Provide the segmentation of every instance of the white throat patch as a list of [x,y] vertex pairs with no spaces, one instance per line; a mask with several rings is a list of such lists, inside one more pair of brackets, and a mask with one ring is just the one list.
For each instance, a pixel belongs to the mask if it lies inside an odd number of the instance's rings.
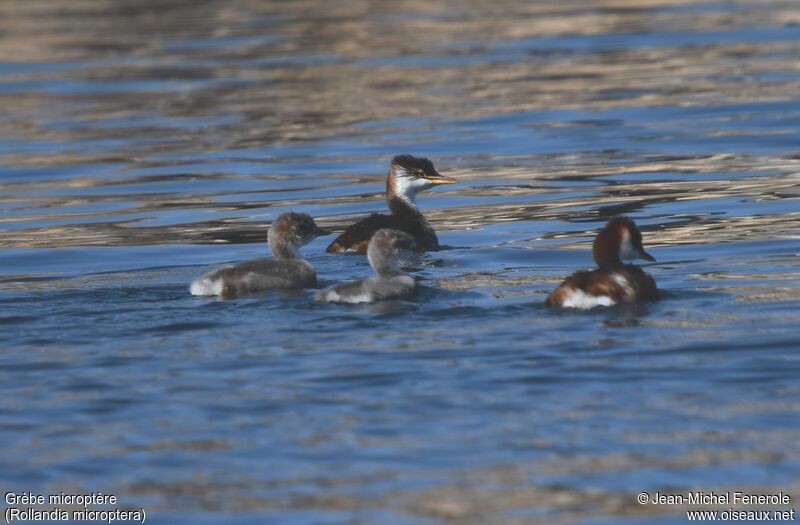
[[640,257],[638,251],[632,246],[630,233],[627,229],[624,230],[620,246],[620,259],[636,259]]
[[433,185],[424,177],[414,178],[411,173],[400,166],[395,165],[395,190],[398,195],[412,204],[415,204],[415,197],[418,192],[429,188]]

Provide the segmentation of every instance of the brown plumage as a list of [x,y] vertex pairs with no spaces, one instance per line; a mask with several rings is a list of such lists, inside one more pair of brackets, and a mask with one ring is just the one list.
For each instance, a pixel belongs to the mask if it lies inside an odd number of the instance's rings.
[[373,234],[380,229],[392,229],[409,233],[416,243],[417,251],[434,251],[439,249],[438,239],[434,230],[416,206],[414,200],[416,194],[436,185],[452,183],[456,180],[439,174],[430,160],[401,154],[393,159],[387,178],[386,196],[390,214],[372,214],[350,226],[325,249],[329,253],[354,252],[362,254],[366,253],[369,242]]
[[627,303],[656,300],[660,299],[660,294],[653,278],[636,265],[624,264],[622,258],[641,258],[655,262],[653,257],[643,249],[641,233],[632,220],[626,217],[618,217],[611,220],[597,236],[593,245],[593,257],[599,268],[591,271],[578,271],[563,281],[561,285],[546,298],[545,305],[552,307],[566,307],[589,308],[596,306],[606,306],[622,302]]

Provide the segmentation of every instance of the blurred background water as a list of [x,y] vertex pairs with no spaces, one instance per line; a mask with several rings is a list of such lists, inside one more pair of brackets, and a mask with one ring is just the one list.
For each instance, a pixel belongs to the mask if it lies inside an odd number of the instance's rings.
[[[800,172],[800,10],[793,0],[690,1],[686,0],[304,1],[198,0],[2,0],[0,18],[0,488],[15,492],[112,492],[125,505],[146,508],[151,523],[412,524],[685,523],[684,508],[637,504],[639,491],[740,490],[789,493],[800,499],[800,270],[798,257]],[[187,284],[214,265],[265,254],[267,224],[283,210],[303,210],[335,230],[370,212],[384,210],[383,185],[390,158],[403,152],[427,157],[460,184],[427,192],[417,199],[446,248],[418,261],[422,290],[414,302],[373,306],[314,305],[311,291],[224,301],[191,297]],[[625,213],[636,219],[657,262],[647,266],[666,295],[658,304],[580,312],[546,310],[541,302],[564,275],[591,266],[590,240],[609,217]],[[371,274],[364,257],[324,255],[325,238],[303,249],[324,285]]]

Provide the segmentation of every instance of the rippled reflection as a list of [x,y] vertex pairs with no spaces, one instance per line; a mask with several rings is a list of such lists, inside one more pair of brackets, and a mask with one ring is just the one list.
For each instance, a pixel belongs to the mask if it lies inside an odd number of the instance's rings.
[[[0,99],[5,109],[0,124],[3,207],[1,246],[109,245],[261,240],[265,222],[284,208],[313,206],[328,226],[341,227],[353,215],[344,204],[372,203],[368,209],[381,209],[380,183],[388,156],[408,150],[433,156],[443,168],[466,182],[426,204],[440,229],[475,227],[499,221],[548,218],[574,219],[636,211],[687,199],[744,198],[752,200],[797,198],[797,158],[773,153],[796,138],[798,115],[792,101],[800,83],[795,61],[800,44],[792,28],[798,17],[790,2],[695,9],[690,2],[499,2],[490,6],[401,2],[368,6],[358,2],[213,2],[192,3],[41,2],[10,2],[1,7],[8,29],[0,38]],[[715,242],[728,226],[784,235],[792,226],[771,214],[757,213],[748,218],[700,216],[694,208],[691,220]],[[697,233],[673,223],[669,237],[686,241]],[[568,190],[583,180],[579,198]],[[448,197],[469,197],[465,206]]]
[[[798,494],[798,366],[800,195],[800,11],[793,0],[699,2],[688,0],[302,1],[4,0],[0,4],[0,351],[0,472],[13,490],[114,491],[124,503],[147,508],[156,523],[584,523],[635,519],[662,524],[682,511],[635,504],[640,490],[744,490]],[[459,184],[421,194],[419,202],[446,248],[418,260],[419,300],[363,309],[319,306],[303,293],[203,302],[187,295],[186,285],[210,265],[266,254],[266,225],[283,210],[304,210],[335,230],[385,206],[382,192],[389,159],[400,152],[428,156]],[[649,266],[666,297],[658,304],[580,313],[547,311],[541,301],[567,273],[592,265],[589,244],[601,224],[618,213],[635,217],[657,262]],[[370,274],[364,258],[325,256],[321,239],[304,248],[323,285]]]

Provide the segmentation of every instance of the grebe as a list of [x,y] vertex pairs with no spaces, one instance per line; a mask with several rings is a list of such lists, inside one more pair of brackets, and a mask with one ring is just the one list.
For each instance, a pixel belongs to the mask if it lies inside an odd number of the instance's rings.
[[268,233],[268,242],[273,258],[258,258],[241,262],[235,265],[222,267],[195,280],[190,287],[191,294],[204,296],[213,295],[232,297],[274,288],[293,289],[316,287],[316,274],[314,268],[300,256],[298,249],[318,236],[331,234],[330,232],[318,227],[312,218],[305,213],[287,212],[277,217],[270,226]]
[[407,299],[414,295],[416,287],[415,280],[400,268],[400,261],[408,259],[416,248],[414,239],[409,235],[401,231],[389,229],[381,229],[375,233],[369,243],[367,254],[369,262],[378,276],[350,282],[342,283],[319,291],[316,296],[316,300],[322,302],[353,303],[369,303],[382,300],[397,299]]
[[545,302],[545,306],[588,309],[597,306],[609,306],[619,303],[633,303],[641,301],[651,301],[660,299],[660,294],[653,278],[636,265],[624,264],[621,259],[633,259],[640,258],[650,261],[656,261],[642,246],[642,236],[634,221],[626,217],[616,217],[608,222],[596,238],[593,245],[593,258],[599,268],[591,271],[578,271],[563,281],[561,285],[548,296]]
[[393,158],[387,178],[386,198],[391,214],[373,214],[346,228],[326,249],[327,253],[354,252],[364,254],[373,234],[380,229],[389,228],[406,232],[414,238],[418,251],[434,251],[439,249],[438,239],[434,230],[416,206],[415,199],[417,193],[438,185],[455,183],[456,180],[438,173],[429,159],[416,157],[409,155],[400,155]]

